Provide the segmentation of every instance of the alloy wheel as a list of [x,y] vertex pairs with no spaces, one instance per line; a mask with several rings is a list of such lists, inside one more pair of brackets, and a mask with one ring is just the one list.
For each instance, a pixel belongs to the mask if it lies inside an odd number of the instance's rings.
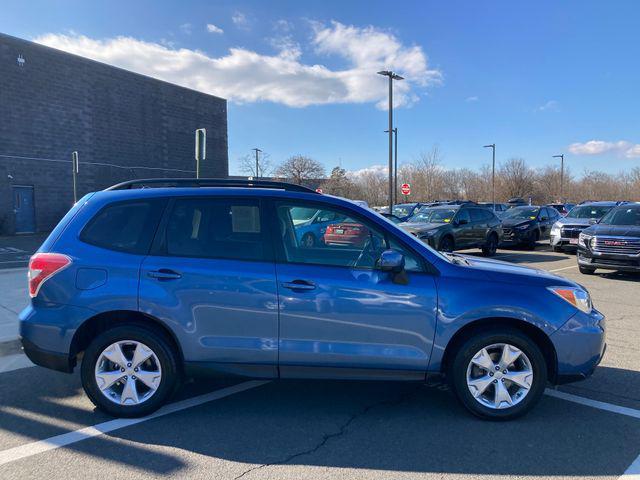
[[532,387],[534,376],[531,362],[524,352],[511,344],[503,343],[496,343],[483,348],[472,357],[467,368],[466,379],[468,388],[474,399],[482,405],[491,409],[504,409],[512,407],[521,402],[528,394]]
[[123,340],[114,343],[105,348],[99,356],[95,366],[94,372],[96,384],[103,395],[112,402],[121,405],[137,405],[145,402],[154,395],[160,385],[162,378],[162,371],[159,359],[153,351],[143,343],[132,340]]

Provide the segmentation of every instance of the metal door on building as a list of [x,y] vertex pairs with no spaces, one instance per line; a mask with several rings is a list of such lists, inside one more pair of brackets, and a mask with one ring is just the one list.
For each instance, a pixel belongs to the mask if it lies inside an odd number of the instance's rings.
[[31,233],[35,232],[35,217],[34,194],[34,190],[33,186],[13,186],[13,192],[15,219],[15,233]]

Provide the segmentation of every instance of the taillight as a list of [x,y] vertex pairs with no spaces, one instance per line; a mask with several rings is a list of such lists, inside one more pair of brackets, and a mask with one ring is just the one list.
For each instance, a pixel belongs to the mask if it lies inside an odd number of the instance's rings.
[[71,261],[70,257],[62,254],[54,253],[37,253],[30,258],[28,275],[29,283],[29,293],[31,298],[36,297],[41,286],[47,280],[70,265]]

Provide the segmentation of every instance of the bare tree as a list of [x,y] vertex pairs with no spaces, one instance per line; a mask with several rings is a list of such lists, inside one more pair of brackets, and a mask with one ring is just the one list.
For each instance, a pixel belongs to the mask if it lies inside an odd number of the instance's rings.
[[298,184],[304,184],[306,180],[313,180],[325,177],[325,169],[321,163],[309,157],[301,155],[295,155],[286,160],[277,168],[275,173],[278,177],[292,181]]
[[500,166],[499,171],[499,175],[500,185],[503,196],[510,197],[520,197],[525,198],[533,195],[533,191],[535,174],[526,164],[525,160],[521,158],[512,158]]
[[258,167],[258,172],[256,172],[256,166],[255,155],[249,154],[239,158],[239,170],[247,176],[256,177],[268,177],[272,175],[274,171],[273,165],[270,160],[270,155],[264,152],[259,156]]

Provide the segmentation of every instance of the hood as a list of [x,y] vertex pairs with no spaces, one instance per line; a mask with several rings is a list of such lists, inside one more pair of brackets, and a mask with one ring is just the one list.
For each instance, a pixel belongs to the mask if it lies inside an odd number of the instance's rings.
[[509,218],[505,219],[503,218],[502,222],[504,227],[509,227],[511,228],[531,223],[535,221],[536,220],[522,219],[513,219]]
[[398,224],[398,226],[411,233],[417,233],[424,232],[436,229],[443,227],[447,225],[446,223],[429,223],[407,222],[403,222]]
[[574,218],[562,217],[555,222],[561,225],[572,225],[587,226],[591,225],[590,221],[592,220],[589,218]]
[[615,225],[595,224],[582,231],[586,234],[591,235],[622,236],[627,237],[633,237],[640,238],[640,226],[626,225]]
[[478,257],[474,256],[462,255],[469,263],[468,268],[471,268],[482,273],[491,280],[508,283],[524,283],[528,284],[535,283],[544,286],[570,286],[575,287],[579,285],[572,281],[558,275],[542,270],[502,261]]

